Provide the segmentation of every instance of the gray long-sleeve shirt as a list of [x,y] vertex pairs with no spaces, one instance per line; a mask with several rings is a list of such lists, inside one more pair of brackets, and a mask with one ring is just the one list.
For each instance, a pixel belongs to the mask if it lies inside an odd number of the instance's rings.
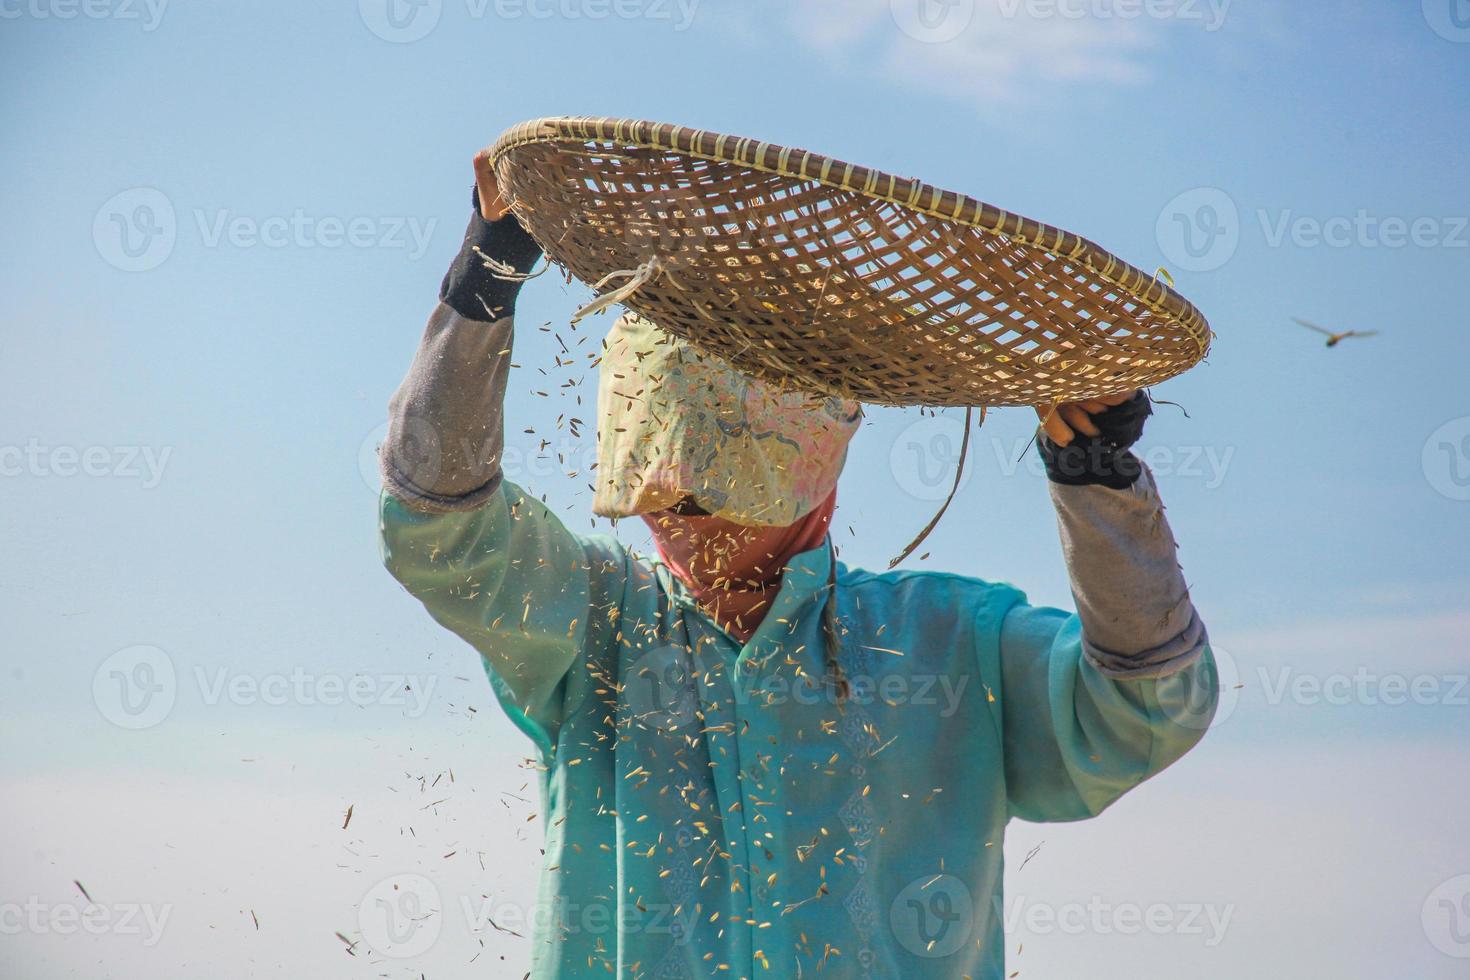
[[[446,279],[446,297],[432,313],[410,369],[390,403],[390,431],[381,453],[386,491],[417,510],[443,513],[480,507],[499,489],[504,438],[503,403],[511,357],[513,322],[512,312],[516,289],[496,285],[498,303],[488,303],[462,280],[485,276],[473,247],[486,241],[489,226],[475,218],[451,278],[459,271],[459,286]],[[1083,626],[1085,654],[1109,676],[1141,679],[1168,675],[1196,661],[1208,640],[1178,563],[1176,544],[1151,473],[1146,468],[1134,486],[1120,491],[1098,486],[1050,486],[1077,611]],[[513,238],[510,251],[521,245],[511,264],[528,269],[535,253]],[[478,320],[460,311],[476,308],[488,311]]]

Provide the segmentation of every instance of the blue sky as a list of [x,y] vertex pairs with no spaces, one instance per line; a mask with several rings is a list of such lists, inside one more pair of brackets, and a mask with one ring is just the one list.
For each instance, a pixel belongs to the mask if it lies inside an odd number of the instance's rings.
[[[1011,966],[1031,975],[1234,976],[1270,961],[1282,976],[1461,976],[1470,948],[1448,913],[1470,893],[1466,787],[1470,653],[1470,408],[1463,286],[1470,269],[1470,10],[1464,0],[1342,2],[1060,0],[716,2],[712,0],[426,0],[422,5],[0,0],[0,197],[11,233],[0,237],[0,521],[1,819],[0,930],[28,901],[47,913],[0,944],[25,977],[241,975],[361,975],[333,932],[359,935],[358,902],[385,875],[425,873],[453,908],[481,895],[522,907],[537,863],[522,740],[498,715],[469,649],[434,627],[378,566],[371,471],[363,468],[466,220],[470,154],[515,121],[558,113],[638,116],[759,137],[915,175],[1086,235],[1141,267],[1166,266],[1218,333],[1209,362],[1155,391],[1189,412],[1162,405],[1146,436],[1198,605],[1239,680],[1224,721],[1183,765],[1087,826],[1011,829],[1012,867],[1044,841],[1009,893],[1056,909],[1107,900],[1231,911],[1219,943],[1187,931],[1030,930]],[[1018,583],[1038,602],[1069,602],[1043,479],[1021,451],[1034,420],[1014,409],[993,413],[975,444],[967,482],[920,564]],[[855,441],[839,497],[838,540],[848,563],[880,567],[931,516],[960,420],[877,409]],[[593,448],[555,430],[577,396],[550,367],[558,331],[588,291],[543,278],[525,289],[509,407],[518,481],[545,495],[574,528],[590,528],[586,480],[572,474]],[[387,976],[518,975],[527,942],[490,928],[477,937],[459,915],[420,959],[374,961]],[[79,901],[75,878],[107,909],[169,910],[156,944],[119,927],[66,935],[56,910]],[[169,702],[143,727],[122,727],[109,677],[172,674]],[[1291,317],[1382,334],[1327,349]],[[567,459],[537,459],[543,436]]]

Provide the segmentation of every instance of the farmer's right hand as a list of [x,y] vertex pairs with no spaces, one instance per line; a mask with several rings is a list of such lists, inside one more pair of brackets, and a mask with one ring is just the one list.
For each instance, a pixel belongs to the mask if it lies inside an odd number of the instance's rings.
[[490,148],[485,148],[476,153],[473,163],[481,217],[490,222],[497,221],[509,211],[509,204],[501,194],[491,161]]
[[1132,400],[1137,396],[1137,389],[1119,394],[1104,396],[1090,400],[1061,404],[1047,408],[1040,406],[1036,407],[1043,431],[1058,447],[1067,447],[1079,435],[1086,437],[1101,436],[1102,432],[1094,422],[1091,416],[1103,415],[1109,410]]

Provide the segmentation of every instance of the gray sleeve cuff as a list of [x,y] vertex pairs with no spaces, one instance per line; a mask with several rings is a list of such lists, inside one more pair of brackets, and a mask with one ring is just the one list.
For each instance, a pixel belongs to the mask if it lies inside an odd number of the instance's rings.
[[510,316],[490,323],[468,319],[442,302],[431,316],[410,369],[389,403],[389,432],[380,452],[380,466],[386,491],[414,508],[434,512],[469,510],[482,506],[500,487],[503,446],[503,404],[510,364],[513,324]]
[[1122,679],[1155,679],[1183,670],[1199,658],[1207,642],[1206,630],[1194,607],[1177,558],[1177,547],[1151,474],[1146,467],[1134,485],[1122,491],[1101,486],[1049,485],[1058,518],[1060,536],[1083,633],[1084,651],[1091,662],[1106,675]]
[[474,491],[460,496],[445,496],[420,490],[392,466],[384,453],[380,458],[380,467],[384,488],[387,493],[416,510],[431,513],[449,513],[479,509],[498,492],[503,482],[503,477],[499,474],[489,482]]
[[1204,625],[1192,609],[1190,622],[1184,631],[1157,647],[1129,655],[1121,655],[1101,648],[1089,641],[1084,625],[1083,644],[1084,655],[1103,674],[1115,679],[1142,680],[1163,678],[1189,667],[1201,657],[1208,641]]

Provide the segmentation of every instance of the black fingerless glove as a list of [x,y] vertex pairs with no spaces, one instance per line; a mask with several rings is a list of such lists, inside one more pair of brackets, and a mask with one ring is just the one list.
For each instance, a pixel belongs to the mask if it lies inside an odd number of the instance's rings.
[[1153,413],[1147,392],[1139,391],[1134,398],[1090,417],[1101,433],[1097,436],[1086,436],[1078,432],[1067,447],[1057,446],[1043,431],[1038,438],[1038,447],[1048,477],[1053,483],[1072,486],[1099,485],[1118,490],[1127,489],[1136,482],[1142,471],[1142,463],[1128,450],[1141,438],[1146,418]]
[[519,273],[528,273],[542,254],[541,248],[526,231],[512,211],[495,222],[486,221],[480,214],[478,192],[476,188],[472,193],[472,213],[461,250],[444,278],[440,292],[441,301],[469,320],[492,321],[511,315],[522,282],[500,278],[486,266],[476,247],[486,256],[512,267]]

